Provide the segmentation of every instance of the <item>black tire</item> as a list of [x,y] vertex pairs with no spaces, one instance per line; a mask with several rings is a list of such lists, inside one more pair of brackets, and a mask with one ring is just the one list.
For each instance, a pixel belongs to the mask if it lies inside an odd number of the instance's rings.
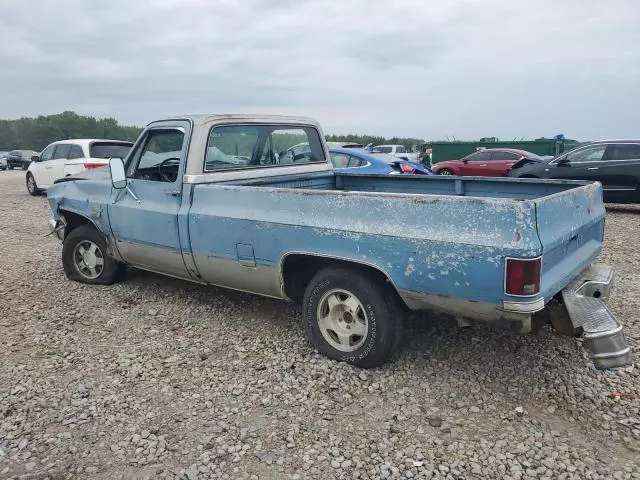
[[[303,312],[306,333],[311,343],[322,353],[332,359],[343,361],[365,368],[372,368],[383,364],[395,354],[401,344],[403,313],[396,294],[384,280],[364,271],[339,267],[327,267],[316,274],[306,288],[303,303]],[[366,316],[367,328],[366,336],[360,337],[361,345],[352,351],[343,351],[333,346],[324,336],[319,325],[319,308],[325,296],[336,290],[350,292],[360,304]]]
[[42,192],[37,186],[35,179],[31,173],[27,173],[26,178],[26,184],[28,192],[31,196],[37,196],[41,194]]
[[438,175],[453,176],[456,174],[451,170],[446,168],[444,168],[438,171]]
[[23,162],[22,165],[22,170],[26,171],[28,169],[29,165],[27,162]]
[[[107,244],[105,239],[99,231],[92,225],[81,225],[70,232],[66,237],[63,244],[62,255],[62,259],[64,271],[67,278],[74,281],[91,284],[110,285],[119,281],[123,278],[126,266],[107,255]],[[103,262],[102,268],[98,275],[94,278],[90,278],[81,272],[80,269],[76,264],[75,258],[78,253],[76,247],[86,242],[95,244],[99,250],[100,256]]]

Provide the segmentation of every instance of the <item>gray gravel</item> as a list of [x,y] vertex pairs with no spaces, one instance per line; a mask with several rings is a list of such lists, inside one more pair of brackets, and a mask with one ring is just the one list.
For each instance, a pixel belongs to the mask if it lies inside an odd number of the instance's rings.
[[[124,283],[111,287],[92,287],[66,281],[61,267],[59,242],[46,235],[47,199],[27,196],[21,171],[0,172],[0,296],[3,315],[0,322],[0,478],[90,478],[367,479],[388,478],[619,479],[640,478],[640,369],[595,372],[577,340],[552,335],[548,329],[535,336],[522,336],[478,326],[460,330],[447,318],[416,316],[408,320],[403,351],[395,363],[367,372],[321,357],[306,342],[297,309],[284,303],[214,288],[207,288],[132,270]],[[608,211],[607,240],[602,259],[618,267],[617,292],[610,305],[624,322],[630,344],[637,352],[640,342],[640,207]]]

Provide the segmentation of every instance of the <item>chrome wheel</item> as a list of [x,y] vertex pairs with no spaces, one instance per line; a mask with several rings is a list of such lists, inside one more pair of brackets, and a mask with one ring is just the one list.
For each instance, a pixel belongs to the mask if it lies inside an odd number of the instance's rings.
[[85,278],[90,279],[96,279],[101,275],[104,268],[104,257],[100,248],[94,242],[87,240],[85,240],[78,243],[75,248],[73,254],[74,265],[79,274]]
[[323,337],[333,348],[345,352],[352,352],[358,350],[365,342],[368,332],[368,320],[365,310],[357,297],[350,292],[340,289],[334,289],[325,293],[318,304],[317,317],[318,324]]
[[451,176],[452,174],[452,172],[446,169],[444,169],[438,172],[439,175]]

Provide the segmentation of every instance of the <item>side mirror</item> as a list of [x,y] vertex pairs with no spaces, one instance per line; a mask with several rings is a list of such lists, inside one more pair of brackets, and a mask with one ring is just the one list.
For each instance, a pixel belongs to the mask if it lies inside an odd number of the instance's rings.
[[466,164],[470,161],[467,159],[463,159],[463,163]]
[[127,186],[127,182],[125,169],[124,164],[122,158],[115,157],[110,159],[109,164],[110,173],[112,184],[115,189],[122,189]]
[[35,155],[31,157],[31,161],[34,162],[38,162],[40,161],[40,157],[39,155]]
[[556,165],[560,167],[565,167],[570,166],[570,161],[565,157],[557,161]]

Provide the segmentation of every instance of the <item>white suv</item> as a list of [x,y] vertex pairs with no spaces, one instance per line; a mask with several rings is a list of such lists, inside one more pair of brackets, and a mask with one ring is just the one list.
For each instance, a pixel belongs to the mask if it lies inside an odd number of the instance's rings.
[[73,139],[55,142],[46,147],[39,156],[33,156],[26,175],[26,183],[28,191],[31,195],[36,195],[54,184],[55,180],[79,173],[86,170],[106,166],[110,158],[115,157],[125,158],[134,143],[126,141],[91,139]]
[[378,153],[382,153],[392,155],[407,161],[416,162],[418,161],[418,155],[408,150],[402,145],[377,145],[379,146],[374,146],[371,152],[375,154]]

